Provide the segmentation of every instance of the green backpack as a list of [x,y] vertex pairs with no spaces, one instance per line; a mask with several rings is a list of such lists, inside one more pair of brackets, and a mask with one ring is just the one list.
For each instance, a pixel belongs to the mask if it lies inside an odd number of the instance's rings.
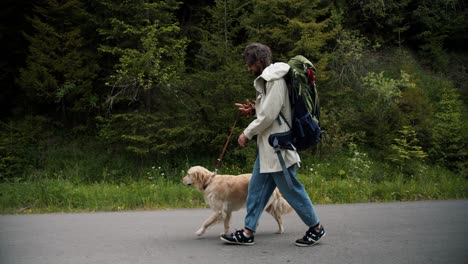
[[281,112],[278,121],[281,122],[281,118],[291,130],[287,132],[270,136],[269,142],[273,147],[287,149],[304,150],[317,145],[321,139],[322,131],[320,127],[320,111],[319,100],[315,82],[315,77],[314,73],[315,69],[314,65],[302,55],[298,55],[287,61],[291,68],[285,78],[288,86],[289,98],[292,109],[291,125]]
[[319,99],[315,81],[315,72],[316,70],[314,66],[308,59],[301,55],[297,55],[289,60],[288,63],[291,67],[286,78],[289,85],[290,98],[293,109],[297,108],[299,104],[304,104],[307,110],[318,123],[320,122],[320,110]]
[[281,112],[277,120],[281,123],[281,119],[287,124],[290,129],[289,131],[270,135],[268,139],[269,143],[274,149],[277,155],[287,182],[289,188],[292,189],[292,181],[280,149],[303,150],[316,146],[320,142],[322,133],[320,126],[320,111],[318,95],[316,88],[314,72],[315,68],[311,62],[302,55],[298,55],[287,61],[291,68],[285,78],[288,86],[289,98],[292,107],[291,116],[292,124],[289,124],[284,116]]

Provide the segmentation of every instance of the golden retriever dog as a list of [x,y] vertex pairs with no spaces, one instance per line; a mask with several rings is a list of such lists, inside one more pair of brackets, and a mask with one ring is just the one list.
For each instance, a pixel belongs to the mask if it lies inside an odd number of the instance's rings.
[[[195,233],[199,236],[203,235],[208,227],[224,220],[224,234],[228,233],[230,226],[230,219],[233,212],[245,207],[248,190],[248,185],[252,174],[230,175],[217,175],[203,167],[199,166],[194,166],[187,171],[187,175],[183,179],[183,184],[188,185],[192,185],[198,190],[204,193],[204,197],[205,201],[214,212],[206,219],[200,228]],[[281,233],[284,231],[281,216],[292,211],[292,209],[276,188],[264,210],[271,214],[278,224],[278,229],[277,233]]]

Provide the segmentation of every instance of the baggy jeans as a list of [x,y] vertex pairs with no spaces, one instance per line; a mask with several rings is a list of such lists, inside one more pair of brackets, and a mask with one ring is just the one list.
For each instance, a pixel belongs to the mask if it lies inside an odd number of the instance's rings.
[[245,219],[245,227],[253,232],[256,232],[257,223],[276,186],[283,196],[306,225],[310,227],[316,226],[319,222],[318,218],[310,198],[306,192],[304,187],[297,178],[296,170],[294,165],[288,168],[291,177],[292,185],[290,190],[284,176],[283,171],[271,173],[260,173],[260,167],[258,155],[254,165],[252,176],[249,185],[246,205],[247,213]]

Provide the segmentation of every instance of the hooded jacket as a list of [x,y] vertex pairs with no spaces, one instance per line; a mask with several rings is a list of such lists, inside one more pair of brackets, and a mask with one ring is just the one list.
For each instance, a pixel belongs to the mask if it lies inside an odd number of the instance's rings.
[[[287,86],[284,77],[288,72],[290,68],[288,64],[280,62],[272,64],[264,69],[261,75],[254,80],[254,84],[257,94],[255,105],[256,115],[256,119],[252,121],[244,131],[244,135],[250,140],[256,135],[257,139],[258,154],[260,161],[260,173],[268,173],[282,171],[281,165],[273,147],[268,143],[268,139],[271,134],[285,132],[290,129],[285,122],[278,122],[280,110],[291,125],[291,109]],[[297,152],[292,150],[281,150],[286,166],[289,167],[300,162],[300,158]]]

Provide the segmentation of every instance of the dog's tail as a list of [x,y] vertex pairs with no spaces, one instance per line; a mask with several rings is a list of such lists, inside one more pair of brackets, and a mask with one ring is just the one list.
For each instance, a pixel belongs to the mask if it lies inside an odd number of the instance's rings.
[[265,210],[272,215],[280,217],[280,216],[288,213],[292,211],[293,210],[289,203],[285,200],[281,194],[278,189],[275,189],[270,199],[271,199],[271,203],[267,206]]

